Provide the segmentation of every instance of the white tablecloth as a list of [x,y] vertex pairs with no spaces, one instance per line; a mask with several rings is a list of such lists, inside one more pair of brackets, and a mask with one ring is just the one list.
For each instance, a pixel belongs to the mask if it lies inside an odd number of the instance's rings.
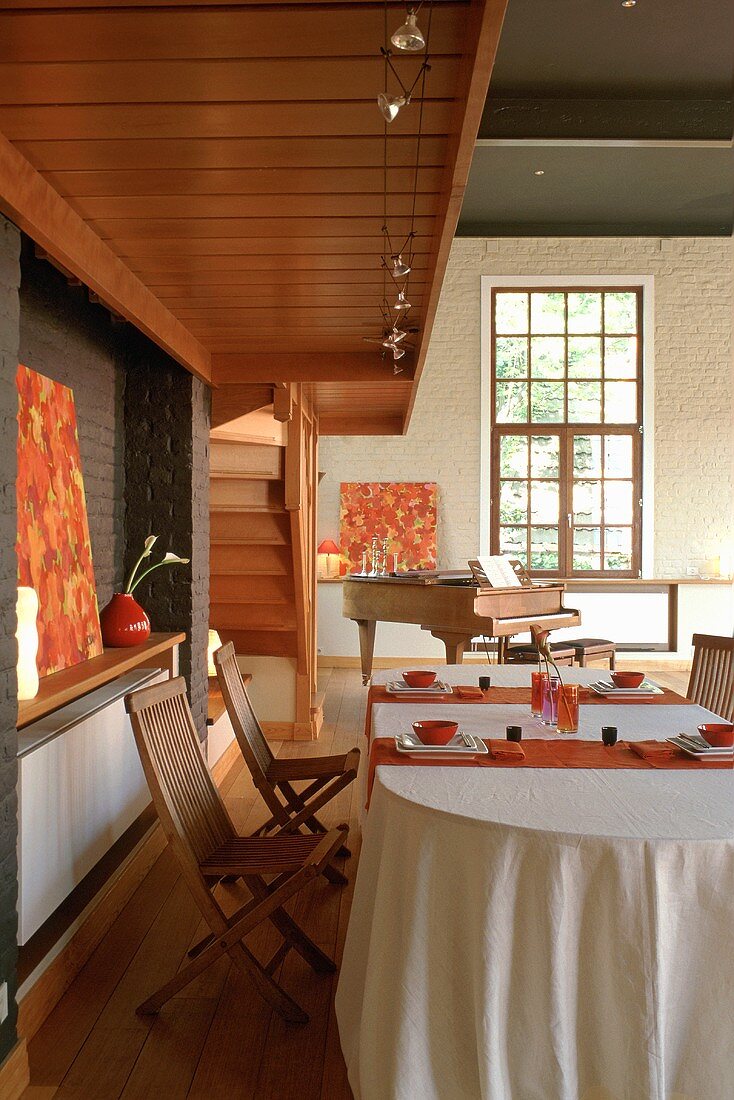
[[[729,941],[734,924],[734,774],[730,771],[631,771],[382,767],[377,769],[336,1000],[337,1018],[351,1085],[358,1100],[730,1100],[734,1095],[734,952]],[[708,713],[691,706],[627,706],[583,708],[581,736],[597,736],[600,724],[615,724],[627,740],[693,728]],[[519,720],[526,736],[545,734],[519,706],[490,708],[463,704],[455,709],[464,728],[478,732]],[[374,707],[375,734],[386,734],[412,718],[413,704]],[[494,669],[502,678],[529,675],[522,669]],[[585,683],[599,674],[578,670]],[[448,704],[433,711],[448,717]]]

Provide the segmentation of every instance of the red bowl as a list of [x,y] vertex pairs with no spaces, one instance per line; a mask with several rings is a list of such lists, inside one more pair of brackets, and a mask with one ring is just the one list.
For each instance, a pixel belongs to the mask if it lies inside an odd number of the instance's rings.
[[412,728],[422,744],[434,746],[448,744],[455,735],[458,729],[458,723],[440,720],[415,721]]
[[426,688],[431,686],[436,680],[436,673],[428,670],[416,670],[414,671],[408,671],[403,673],[403,679],[410,687],[417,688]]
[[729,748],[734,746],[734,724],[726,723],[711,723],[698,725],[698,731],[707,743],[713,747],[722,748]]
[[613,671],[610,674],[615,686],[619,688],[638,688],[642,683],[645,677],[645,672],[623,671]]

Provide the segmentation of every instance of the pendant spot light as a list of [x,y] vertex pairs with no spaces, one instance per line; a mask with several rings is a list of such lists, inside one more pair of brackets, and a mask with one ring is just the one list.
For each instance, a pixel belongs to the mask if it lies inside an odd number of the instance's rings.
[[393,96],[383,92],[377,96],[377,101],[380,111],[384,118],[388,123],[393,121],[397,116],[401,108],[405,106],[410,102],[409,98],[403,95]]
[[401,254],[391,256],[392,264],[392,273],[394,277],[402,277],[409,274],[411,270],[411,267],[403,261]]
[[391,42],[397,49],[407,52],[421,52],[425,47],[426,43],[423,35],[417,24],[417,15],[415,10],[408,10],[405,22],[391,35]]
[[397,299],[392,308],[398,311],[411,309],[411,303],[405,298],[405,289],[400,289]]

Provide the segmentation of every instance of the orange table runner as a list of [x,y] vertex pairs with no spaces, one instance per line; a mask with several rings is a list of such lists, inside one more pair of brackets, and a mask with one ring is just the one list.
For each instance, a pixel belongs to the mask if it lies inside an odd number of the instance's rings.
[[[454,686],[452,694],[427,696],[425,692],[390,694],[383,685],[372,685],[369,690],[366,713],[365,734],[369,742],[371,732],[372,706],[377,703],[422,703],[427,705],[442,704],[458,705],[468,703],[476,705],[513,704],[530,706],[531,687],[490,687],[487,699],[477,696],[478,689],[474,686]],[[661,705],[690,705],[690,701],[670,689],[662,688],[663,694],[642,698],[632,696],[612,699],[598,695],[587,688],[580,687],[579,696],[581,703],[595,705],[640,705],[644,704]]]
[[647,752],[644,758],[634,752],[624,740],[609,748],[599,741],[534,738],[521,741],[524,758],[510,757],[497,758],[490,755],[425,756],[417,757],[400,753],[397,749],[393,738],[377,738],[372,744],[369,761],[367,792],[367,807],[371,796],[375,768],[379,765],[412,766],[527,768],[656,769],[674,770],[733,769],[733,761],[699,761],[686,756],[683,752],[666,743],[644,742]]

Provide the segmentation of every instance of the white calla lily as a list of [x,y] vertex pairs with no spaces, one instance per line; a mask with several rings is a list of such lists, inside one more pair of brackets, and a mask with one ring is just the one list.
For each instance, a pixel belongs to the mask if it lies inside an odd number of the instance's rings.
[[188,564],[190,560],[168,551],[160,561],[139,573],[139,569],[144,559],[148,558],[157,539],[158,535],[150,535],[145,539],[144,548],[129,577],[125,590],[126,594],[131,594],[143,579],[151,572],[163,565]]

